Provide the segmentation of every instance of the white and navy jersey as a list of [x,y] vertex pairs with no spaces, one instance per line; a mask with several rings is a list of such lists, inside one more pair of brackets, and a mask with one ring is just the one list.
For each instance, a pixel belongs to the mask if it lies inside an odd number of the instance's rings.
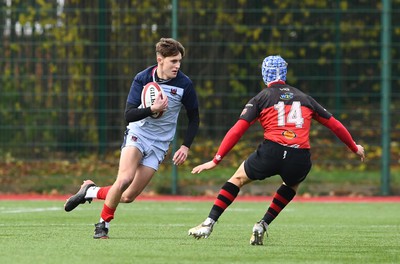
[[[160,118],[155,119],[150,116],[135,122],[130,122],[127,127],[129,130],[133,130],[137,136],[141,136],[152,139],[156,139],[160,141],[172,142],[176,131],[177,120],[182,106],[183,105],[187,111],[196,110],[198,111],[198,102],[196,93],[191,80],[183,73],[180,70],[175,78],[168,80],[159,80],[156,76],[156,72],[157,66],[151,66],[135,76],[128,95],[127,102],[129,104],[141,107],[141,94],[144,86],[148,83],[153,81],[159,84],[168,98],[168,107],[167,109]],[[187,147],[190,147],[191,142],[189,142]],[[195,133],[197,132],[197,127],[195,131],[191,131]]]

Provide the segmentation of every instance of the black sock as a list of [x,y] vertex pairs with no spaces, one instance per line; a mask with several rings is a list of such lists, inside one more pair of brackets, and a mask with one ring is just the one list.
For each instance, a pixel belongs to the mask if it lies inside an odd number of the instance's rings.
[[272,202],[269,207],[263,218],[264,221],[268,224],[269,224],[273,221],[289,202],[293,199],[296,194],[296,192],[291,188],[287,186],[282,184],[275,194],[273,198]]
[[222,187],[219,192],[219,193],[209,214],[209,218],[213,219],[213,220],[217,221],[227,207],[234,201],[238,194],[240,190],[240,188],[234,184],[229,182],[226,182]]

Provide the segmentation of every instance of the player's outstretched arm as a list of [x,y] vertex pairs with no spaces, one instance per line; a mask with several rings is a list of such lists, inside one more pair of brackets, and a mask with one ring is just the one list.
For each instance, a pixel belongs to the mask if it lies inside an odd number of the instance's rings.
[[331,116],[327,122],[321,118],[317,119],[320,123],[327,127],[344,143],[355,153],[360,157],[362,162],[364,161],[365,157],[365,153],[364,149],[362,145],[357,145],[353,139],[349,132],[340,121],[339,121],[332,116]]
[[214,168],[218,165],[212,160],[210,161],[197,166],[192,169],[192,174],[194,174],[202,172],[204,170],[209,170]]
[[251,125],[247,120],[239,119],[235,124],[226,134],[219,147],[214,159],[210,161],[197,166],[191,170],[193,174],[198,173],[204,170],[208,170],[212,169],[217,166],[217,165],[222,159],[235,145]]

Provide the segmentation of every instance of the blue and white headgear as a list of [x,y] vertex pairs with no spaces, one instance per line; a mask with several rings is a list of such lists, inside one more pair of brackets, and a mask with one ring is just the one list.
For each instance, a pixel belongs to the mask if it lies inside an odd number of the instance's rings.
[[265,58],[262,64],[262,76],[265,84],[267,84],[274,81],[281,80],[286,81],[287,68],[287,64],[286,62],[281,56],[277,55],[278,56],[269,56]]

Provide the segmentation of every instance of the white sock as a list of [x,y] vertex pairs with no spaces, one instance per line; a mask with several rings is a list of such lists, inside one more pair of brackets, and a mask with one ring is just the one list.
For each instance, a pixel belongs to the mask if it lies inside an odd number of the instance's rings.
[[214,225],[215,224],[215,220],[212,219],[208,217],[203,223],[205,225],[210,225],[208,224]]
[[100,187],[97,186],[93,186],[88,188],[86,193],[85,198],[97,198],[97,194],[100,188]]
[[104,222],[105,223],[105,227],[108,229],[109,229],[110,223],[111,222],[107,222],[101,218],[100,218],[99,222]]

